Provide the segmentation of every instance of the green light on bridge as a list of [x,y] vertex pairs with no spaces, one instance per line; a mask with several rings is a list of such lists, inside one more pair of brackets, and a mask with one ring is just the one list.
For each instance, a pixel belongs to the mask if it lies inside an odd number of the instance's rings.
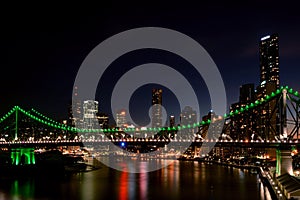
[[275,93],[273,91],[271,94],[271,97],[274,97],[275,95]]
[[276,90],[276,94],[278,94],[282,92],[280,91],[282,90],[278,89]]
[[[17,113],[19,111],[31,118],[47,126],[66,131],[79,132],[83,133],[88,132],[98,132],[96,131],[108,133],[117,132],[120,130],[116,129],[98,129],[94,130],[86,129],[80,129],[75,127],[71,127],[66,124],[62,124],[44,115],[33,109],[29,110],[31,111],[26,111],[18,106],[14,106],[12,109],[0,118],[0,123],[1,123],[5,120],[11,115],[15,112]],[[259,100],[257,100],[240,108],[230,112],[226,114],[224,114],[224,118],[231,117],[245,112],[258,106],[262,104],[270,101],[281,93],[283,89],[286,89],[289,93],[298,97],[300,97],[299,93],[291,88],[287,86],[282,86],[278,89],[270,94]],[[175,127],[175,130],[179,130],[184,128],[188,128],[195,127],[195,125],[191,124],[188,125],[184,127]],[[149,128],[148,129],[142,131],[150,131],[165,130],[161,127],[158,127],[153,129]],[[209,121],[202,121],[197,124],[198,126],[208,124],[211,122]],[[124,131],[133,132],[136,130],[132,129],[128,128],[129,129],[124,129]]]
[[24,165],[31,165],[35,164],[35,160],[34,149],[32,148],[13,148],[15,149],[11,149],[11,155],[12,165],[17,165],[15,166]]

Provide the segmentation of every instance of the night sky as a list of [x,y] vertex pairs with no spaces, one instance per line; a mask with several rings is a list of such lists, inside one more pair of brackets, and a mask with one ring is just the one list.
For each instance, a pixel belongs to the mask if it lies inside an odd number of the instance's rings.
[[[34,108],[51,117],[57,119],[65,118],[67,114],[67,105],[71,101],[73,84],[80,65],[91,50],[104,40],[115,34],[133,28],[155,26],[173,29],[181,32],[191,37],[198,42],[205,48],[219,68],[225,84],[227,95],[228,105],[238,101],[239,86],[246,83],[254,83],[257,87],[259,79],[259,68],[258,43],[261,37],[274,33],[279,33],[280,63],[280,85],[288,85],[299,91],[300,59],[300,17],[299,6],[287,1],[283,4],[279,4],[274,1],[252,1],[248,3],[244,1],[240,3],[232,2],[190,5],[186,3],[161,5],[153,2],[148,5],[110,3],[103,5],[51,5],[34,7],[29,5],[10,6],[2,7],[1,16],[1,43],[0,50],[1,54],[0,99],[0,113],[4,114],[14,106],[18,105],[27,109]],[[113,85],[120,76],[134,66],[149,62],[160,62],[178,69],[184,67],[183,73],[196,89],[201,106],[201,116],[205,114],[210,110],[208,93],[203,82],[200,77],[194,77],[190,67],[185,61],[167,52],[141,51],[129,53],[121,57],[112,64],[99,85],[96,98],[100,103],[100,111],[110,113],[110,96]],[[132,98],[131,106],[134,119],[143,124],[147,122],[148,108],[151,103],[151,89],[154,85],[146,85],[135,92]],[[179,115],[178,103],[171,92],[164,88],[163,100],[169,114]]]

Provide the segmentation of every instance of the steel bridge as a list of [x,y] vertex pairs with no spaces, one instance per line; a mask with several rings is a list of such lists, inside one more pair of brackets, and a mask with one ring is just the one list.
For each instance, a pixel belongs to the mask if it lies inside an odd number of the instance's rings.
[[[18,106],[15,106],[0,118],[0,142],[31,142],[51,141],[64,140],[66,141],[90,139],[97,140],[104,140],[131,139],[135,141],[139,139],[148,139],[181,140],[198,141],[207,140],[250,141],[265,141],[298,140],[300,124],[299,120],[300,116],[299,112],[300,96],[298,92],[287,86],[278,89],[265,97],[249,103],[227,113],[222,115],[214,115],[209,119],[192,124],[184,124],[173,127],[163,127],[142,129],[132,128],[82,129],[59,122],[44,115],[34,109],[26,110]],[[135,136],[138,132],[141,138]],[[148,138],[142,136],[148,133]],[[87,136],[94,136],[88,138]]]
[[284,140],[274,141],[265,140],[267,141],[253,140],[249,141],[237,140],[203,140],[199,141],[185,140],[176,140],[154,139],[121,139],[111,140],[105,139],[107,140],[73,140],[41,141],[20,141],[4,142],[0,142],[0,145],[2,148],[7,147],[40,147],[46,147],[69,146],[82,146],[80,147],[88,146],[115,145],[121,147],[125,145],[130,146],[137,144],[147,146],[145,145],[163,147],[166,145],[181,146],[197,146],[199,147],[207,145],[207,146],[224,147],[229,147],[252,148],[274,148],[276,149],[281,148],[300,147],[300,140]]
[[65,123],[59,122],[42,114],[34,109],[26,110],[18,106],[15,106],[0,118],[0,147],[4,148],[27,147],[48,147],[67,146],[114,145],[122,148],[132,146],[154,146],[158,148],[171,145],[177,146],[179,145],[196,147],[211,146],[255,148],[274,148],[284,150],[294,147],[299,147],[300,109],[299,111],[300,97],[298,92],[287,86],[282,87],[271,93],[261,98],[246,104],[241,104],[238,108],[232,109],[227,113],[220,115],[212,115],[209,119],[192,124],[183,124],[173,127],[163,127],[142,129],[134,128],[127,128],[87,129],[71,126]]

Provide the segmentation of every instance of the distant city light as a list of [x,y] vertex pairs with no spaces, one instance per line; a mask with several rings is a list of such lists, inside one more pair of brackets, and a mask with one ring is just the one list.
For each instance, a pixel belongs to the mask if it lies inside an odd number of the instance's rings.
[[261,41],[265,40],[270,38],[270,35],[268,35],[266,36],[261,38]]
[[142,131],[146,131],[147,129],[147,127],[142,127],[140,128]]

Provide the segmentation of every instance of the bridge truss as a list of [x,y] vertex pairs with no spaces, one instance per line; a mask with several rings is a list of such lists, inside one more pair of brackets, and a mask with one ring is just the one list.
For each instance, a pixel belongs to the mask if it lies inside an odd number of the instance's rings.
[[52,119],[44,115],[33,109],[27,111],[17,106],[14,107],[7,113],[0,118],[0,142],[23,141],[43,141],[72,140],[91,139],[84,136],[88,135],[92,135],[94,140],[109,138],[110,140],[135,139],[137,134],[143,138],[147,132],[148,138],[170,140],[189,140],[194,141],[209,140],[213,139],[233,141],[237,140],[260,141],[268,140],[273,141],[278,141],[283,139],[292,140],[299,139],[300,116],[299,112],[300,96],[298,92],[287,86],[281,88],[262,98],[239,107],[234,110],[232,108],[228,114],[211,116],[211,118],[197,123],[170,127],[149,128],[142,130],[130,128],[120,129],[116,128],[100,129],[82,129],[74,127]]

